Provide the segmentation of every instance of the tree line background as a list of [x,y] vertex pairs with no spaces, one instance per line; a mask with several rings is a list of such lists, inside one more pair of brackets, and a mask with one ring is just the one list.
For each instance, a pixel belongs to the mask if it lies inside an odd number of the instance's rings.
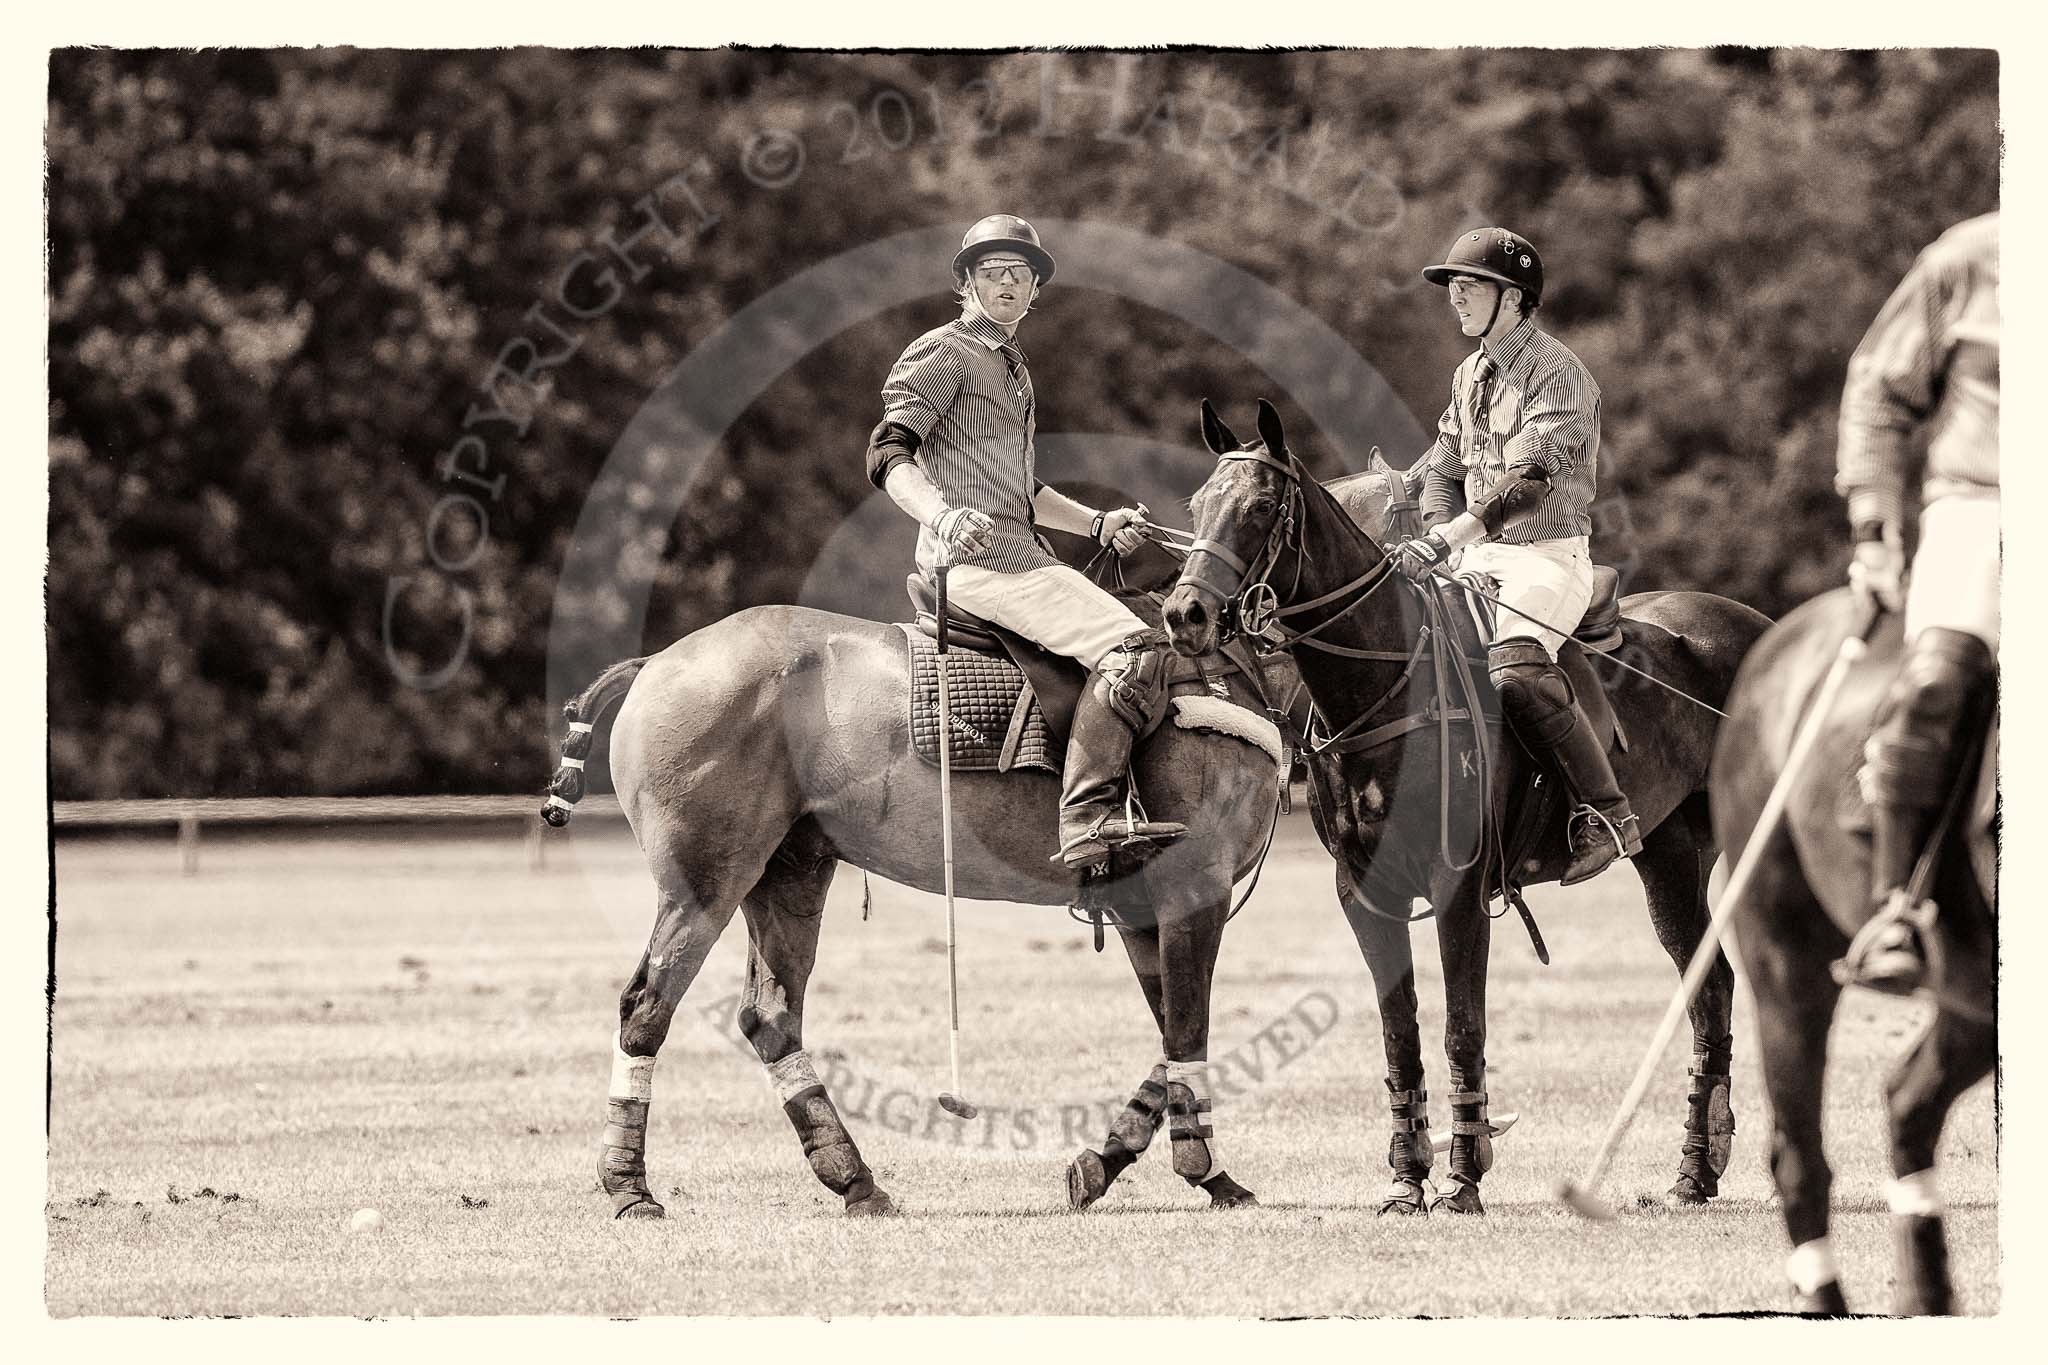
[[[553,766],[544,663],[559,574],[585,493],[626,425],[673,367],[752,300],[824,259],[905,231],[1006,212],[1112,223],[1211,253],[1285,294],[1359,350],[1428,431],[1465,345],[1418,270],[1465,228],[1498,220],[1536,241],[1552,275],[1541,321],[1587,361],[1603,387],[1604,448],[1596,556],[1628,567],[1628,588],[1691,587],[1726,593],[1775,614],[1840,581],[1847,537],[1831,482],[1838,393],[1849,351],[1917,251],[1950,224],[1997,206],[2000,141],[1995,53],[1768,50],[839,55],[786,51],[56,52],[48,106],[50,477],[48,659],[54,797],[486,792],[537,789]],[[929,297],[822,340],[728,428],[656,558],[646,650],[753,603],[796,600],[823,539],[873,496],[859,459],[887,367],[908,339],[950,315],[942,259]],[[1026,329],[1042,428],[1190,444],[1203,395],[1238,409],[1267,389],[1241,356],[1162,312],[1056,282]],[[524,318],[603,232],[632,234],[637,200],[678,175],[719,221],[673,252],[642,248],[650,271],[587,323],[514,439],[497,423],[474,484],[441,470],[499,350],[522,333],[555,345]],[[1363,460],[1298,426],[1294,443],[1327,475]],[[450,491],[477,495],[487,522],[441,509]],[[909,524],[873,553],[909,566]],[[667,220],[689,223],[685,196],[669,195]]]

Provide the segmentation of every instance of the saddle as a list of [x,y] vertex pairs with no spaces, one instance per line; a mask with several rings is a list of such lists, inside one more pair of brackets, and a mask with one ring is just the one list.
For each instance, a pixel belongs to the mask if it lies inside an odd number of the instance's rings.
[[[1056,774],[1062,772],[1067,736],[1089,672],[1079,663],[949,603],[947,617],[947,678],[951,717],[949,764],[957,771],[1008,771],[1033,768]],[[898,623],[907,640],[911,670],[910,723],[913,751],[930,766],[938,765],[937,650],[937,593],[928,579],[916,572],[905,580],[915,623]],[[1168,659],[1168,691],[1198,682],[1212,696],[1242,709],[1243,703],[1232,695],[1227,675],[1242,673],[1263,706],[1264,698],[1257,664],[1246,647],[1239,642],[1223,650],[1223,658]],[[1114,590],[1113,595],[1149,624],[1158,625],[1163,597],[1154,593]]]

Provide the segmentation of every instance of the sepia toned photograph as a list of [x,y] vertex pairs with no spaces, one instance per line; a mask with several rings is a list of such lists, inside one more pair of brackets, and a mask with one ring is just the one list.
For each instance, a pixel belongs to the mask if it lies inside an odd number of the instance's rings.
[[1989,47],[1018,47],[993,15],[977,46],[52,47],[45,62],[47,1033],[41,1301],[48,1318],[855,1317],[1540,1319],[2001,1315],[2011,1310],[2000,1059],[2000,224],[2011,72]]

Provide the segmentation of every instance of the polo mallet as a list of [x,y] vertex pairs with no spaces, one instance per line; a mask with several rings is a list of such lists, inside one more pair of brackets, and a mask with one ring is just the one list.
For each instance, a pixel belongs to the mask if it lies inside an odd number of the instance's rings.
[[978,1109],[960,1097],[959,1045],[960,1031],[957,967],[950,767],[951,718],[947,660],[948,576],[951,547],[942,543],[934,567],[937,597],[937,646],[942,864],[946,917],[946,940],[950,1026],[949,1045],[952,1087],[937,1098],[941,1107],[958,1118],[973,1119]]
[[1733,911],[1747,891],[1782,818],[1794,782],[1817,743],[1834,700],[1856,662],[1868,651],[1866,636],[1878,618],[1872,613],[1844,640],[1811,705],[1757,821],[1744,852],[1713,910],[1707,927],[1627,1092],[1582,1180],[1564,1179],[1556,1187],[1556,1197],[1578,1215],[1598,1221],[1612,1221],[1616,1212],[1596,1191],[1646,1092],[1655,1069],[1667,1049],[1681,1019],[1710,970]]

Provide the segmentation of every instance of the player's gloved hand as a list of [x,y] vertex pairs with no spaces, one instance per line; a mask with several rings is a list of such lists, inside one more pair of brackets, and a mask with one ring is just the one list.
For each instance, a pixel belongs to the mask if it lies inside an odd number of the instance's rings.
[[1891,528],[1868,528],[1859,531],[1848,573],[1849,582],[1859,607],[1894,612],[1903,610],[1905,565],[1904,553],[1898,532]]
[[1451,552],[1449,546],[1437,532],[1432,531],[1423,536],[1404,539],[1396,547],[1393,553],[1395,567],[1412,581],[1421,582],[1429,578],[1434,570],[1448,559]]
[[1110,549],[1120,557],[1133,553],[1147,541],[1150,525],[1148,520],[1149,508],[1140,504],[1134,507],[1120,508],[1103,513],[1095,537],[1098,543]]
[[988,545],[993,531],[993,522],[987,515],[973,508],[955,507],[943,512],[933,525],[934,534],[954,555],[972,555]]

